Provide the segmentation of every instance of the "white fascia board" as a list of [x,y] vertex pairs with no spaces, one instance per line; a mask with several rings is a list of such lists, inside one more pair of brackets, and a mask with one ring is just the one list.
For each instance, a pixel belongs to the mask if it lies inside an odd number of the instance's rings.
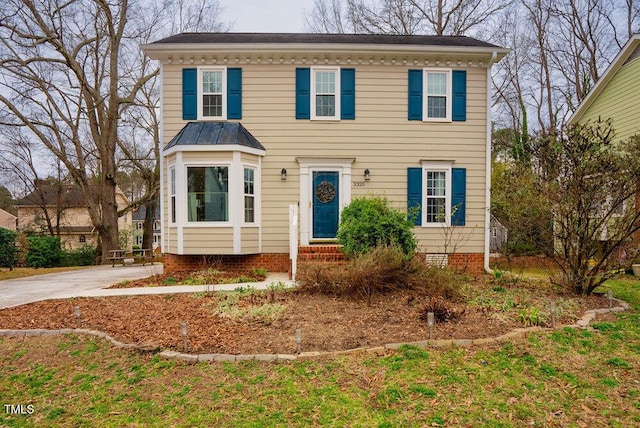
[[460,46],[434,45],[382,44],[293,44],[268,43],[264,44],[254,44],[232,43],[225,44],[213,43],[164,43],[162,44],[149,44],[141,45],[141,49],[151,58],[159,60],[165,59],[174,54],[184,55],[195,54],[227,53],[231,54],[254,53],[313,54],[349,53],[354,55],[361,54],[388,54],[392,55],[405,54],[427,55],[434,54],[451,54],[474,57],[485,55],[489,57],[496,51],[498,60],[510,52],[511,49],[494,47]]
[[163,156],[167,156],[179,152],[239,152],[251,154],[259,156],[265,156],[267,151],[240,145],[234,144],[216,145],[212,144],[210,145],[182,145],[174,146],[163,152]]

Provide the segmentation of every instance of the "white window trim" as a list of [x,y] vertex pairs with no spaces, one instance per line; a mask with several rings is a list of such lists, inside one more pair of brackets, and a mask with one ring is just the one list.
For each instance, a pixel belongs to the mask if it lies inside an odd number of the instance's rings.
[[[177,172],[174,164],[170,164],[168,169],[169,171],[168,177],[169,175],[169,211],[168,209],[169,224],[172,226],[176,226],[178,222],[178,210],[179,204],[177,195],[176,190],[178,185],[177,182]],[[175,216],[172,215],[172,210],[175,206]],[[172,205],[172,198],[175,204],[176,205]]]
[[[210,120],[214,119],[223,120],[227,120],[227,67],[221,66],[207,66],[205,67],[198,67],[197,82],[198,85],[197,90],[197,98],[198,120]],[[207,71],[218,71],[222,72],[222,116],[203,116],[203,81],[202,74]]]
[[[233,227],[233,219],[236,214],[232,195],[235,189],[233,184],[234,176],[234,170],[232,162],[201,163],[185,163],[183,168],[184,184],[184,206],[180,208],[184,209],[184,226],[189,227]],[[188,221],[188,168],[197,168],[200,167],[228,167],[228,206],[227,221]]]
[[[258,207],[260,199],[258,197],[260,187],[259,186],[259,182],[258,165],[253,164],[243,163],[241,167],[242,173],[242,190],[241,188],[242,196],[241,200],[242,210],[242,221],[241,223],[243,227],[255,227],[259,225],[260,219],[258,215],[259,211],[259,207]],[[244,198],[247,194],[244,193],[244,169],[250,169],[254,171],[254,191],[253,195],[254,201],[254,222],[245,222],[245,213]]]
[[[354,158],[324,158],[298,157],[296,159],[299,164],[300,184],[299,191],[300,199],[299,203],[300,209],[299,217],[300,221],[300,245],[309,245],[310,241],[322,241],[322,239],[313,239],[312,234],[312,212],[313,188],[312,177],[314,171],[338,171],[340,176],[340,187],[339,196],[340,216],[345,206],[351,202],[352,166],[356,159]],[[327,241],[333,241],[331,238]]]
[[[340,67],[311,67],[311,86],[310,90],[311,98],[311,104],[310,108],[311,112],[311,120],[339,121],[341,117],[340,92],[341,87],[340,74]],[[335,116],[316,116],[316,71],[335,71]]]
[[[421,212],[422,218],[422,227],[430,228],[437,227],[451,227],[451,196],[452,190],[452,162],[446,161],[422,161],[422,208]],[[427,222],[427,212],[426,208],[427,194],[427,188],[426,184],[428,171],[445,172],[445,222]]]
[[[424,68],[423,71],[423,122],[452,122],[452,69],[448,68]],[[428,77],[430,73],[446,74],[446,117],[442,118],[432,118],[428,117]]]

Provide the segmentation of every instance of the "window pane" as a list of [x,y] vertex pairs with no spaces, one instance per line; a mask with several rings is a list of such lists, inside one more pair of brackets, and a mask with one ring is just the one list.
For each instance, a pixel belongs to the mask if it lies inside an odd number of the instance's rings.
[[427,81],[427,93],[430,95],[447,95],[447,90],[446,83],[447,77],[446,73],[428,73]]
[[446,196],[446,173],[443,171],[427,171],[427,196]]
[[426,210],[427,222],[430,223],[444,223],[446,214],[445,207],[445,198],[441,198],[427,198]]
[[203,93],[222,93],[222,71],[203,71],[202,76]]
[[316,116],[331,117],[335,116],[335,95],[316,95]]
[[321,94],[335,94],[335,71],[317,71],[316,74],[316,93]]
[[249,223],[253,223],[255,220],[254,200],[254,196],[250,196],[246,195],[244,199],[245,205],[245,222]]
[[446,97],[441,97],[429,96],[427,102],[427,114],[429,118],[446,118]]
[[173,196],[171,198],[171,222],[174,223],[176,222],[176,198],[177,197]]
[[191,167],[187,169],[188,192],[188,221],[228,221],[228,167]]
[[222,95],[203,95],[203,116],[211,116],[218,117],[222,116]]

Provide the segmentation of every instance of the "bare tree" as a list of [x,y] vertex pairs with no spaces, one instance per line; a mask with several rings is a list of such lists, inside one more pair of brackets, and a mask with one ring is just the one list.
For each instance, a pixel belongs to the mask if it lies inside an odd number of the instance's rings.
[[365,33],[397,34],[404,35],[423,34],[446,35],[465,35],[475,30],[514,0],[343,0],[315,0],[314,7],[307,18],[307,26],[312,32]]
[[[100,0],[6,0],[0,9],[0,125],[28,129],[35,139],[61,162],[72,180],[85,196],[92,222],[99,234],[103,260],[108,256],[108,250],[118,247],[118,211],[115,198],[118,158],[137,159],[138,154],[126,150],[132,141],[124,142],[123,135],[138,136],[140,132],[123,132],[123,117],[156,116],[157,99],[149,99],[158,74],[158,68],[150,65],[139,49],[139,44],[176,30],[200,30],[213,27],[217,18],[218,2],[180,0],[158,3],[148,0],[118,0],[111,2]],[[156,177],[149,180],[150,186],[142,201],[134,202],[134,206],[156,197],[158,181]],[[158,160],[157,128],[147,140],[148,150]],[[158,175],[157,167],[144,166],[149,170]],[[141,167],[140,163],[130,161],[131,167]],[[182,16],[176,25],[175,16]],[[151,128],[137,126],[138,130]]]

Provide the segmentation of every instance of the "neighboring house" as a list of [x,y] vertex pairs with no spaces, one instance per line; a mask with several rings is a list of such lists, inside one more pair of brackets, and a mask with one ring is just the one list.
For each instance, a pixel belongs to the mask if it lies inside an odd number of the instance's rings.
[[490,236],[490,251],[493,253],[499,253],[503,251],[508,238],[508,231],[506,227],[496,218],[492,214],[491,218],[490,225],[491,238]]
[[[634,34],[622,49],[578,107],[568,121],[570,125],[601,119],[611,119],[616,138],[620,140],[625,140],[640,133],[640,34]],[[633,202],[627,204],[612,216],[614,217],[622,215],[627,206],[633,207]],[[600,239],[605,242],[608,238],[608,233],[605,227],[600,234]],[[640,192],[636,197],[635,206],[636,210],[640,210]]]
[[640,133],[640,34],[635,34],[627,43],[584,99],[567,122],[571,125],[599,119],[612,119],[612,125],[616,133],[616,137],[622,140]]
[[[146,206],[142,205],[133,212],[132,217],[133,245],[142,248],[143,242],[143,238],[144,222],[146,218]],[[153,249],[155,250],[160,246],[161,238],[160,209],[158,205],[153,216]]]
[[[54,232],[59,228],[59,233],[62,249],[73,250],[86,245],[96,246],[98,241],[98,234],[92,224],[84,195],[76,186],[64,184],[60,185],[39,180],[35,183],[36,189],[23,198],[16,201],[15,206],[17,210],[18,224],[18,231],[49,234],[46,220],[45,209],[51,221]],[[131,228],[131,214],[126,214],[118,220],[120,230]],[[128,202],[124,194],[118,189],[116,195],[118,209],[123,209],[127,206]]]
[[16,232],[17,222],[17,217],[6,211],[2,209],[0,209],[0,227]]
[[415,230],[420,252],[428,255],[449,254],[448,261],[478,272],[489,263],[490,111],[490,67],[509,50],[468,37],[302,34],[184,33],[142,46],[144,53],[161,62],[163,147],[161,172],[162,244],[166,269],[194,267],[209,254],[235,266],[264,267],[273,271],[287,271],[296,252],[309,252],[335,242],[340,212],[355,196],[384,195],[399,209],[415,211]]

